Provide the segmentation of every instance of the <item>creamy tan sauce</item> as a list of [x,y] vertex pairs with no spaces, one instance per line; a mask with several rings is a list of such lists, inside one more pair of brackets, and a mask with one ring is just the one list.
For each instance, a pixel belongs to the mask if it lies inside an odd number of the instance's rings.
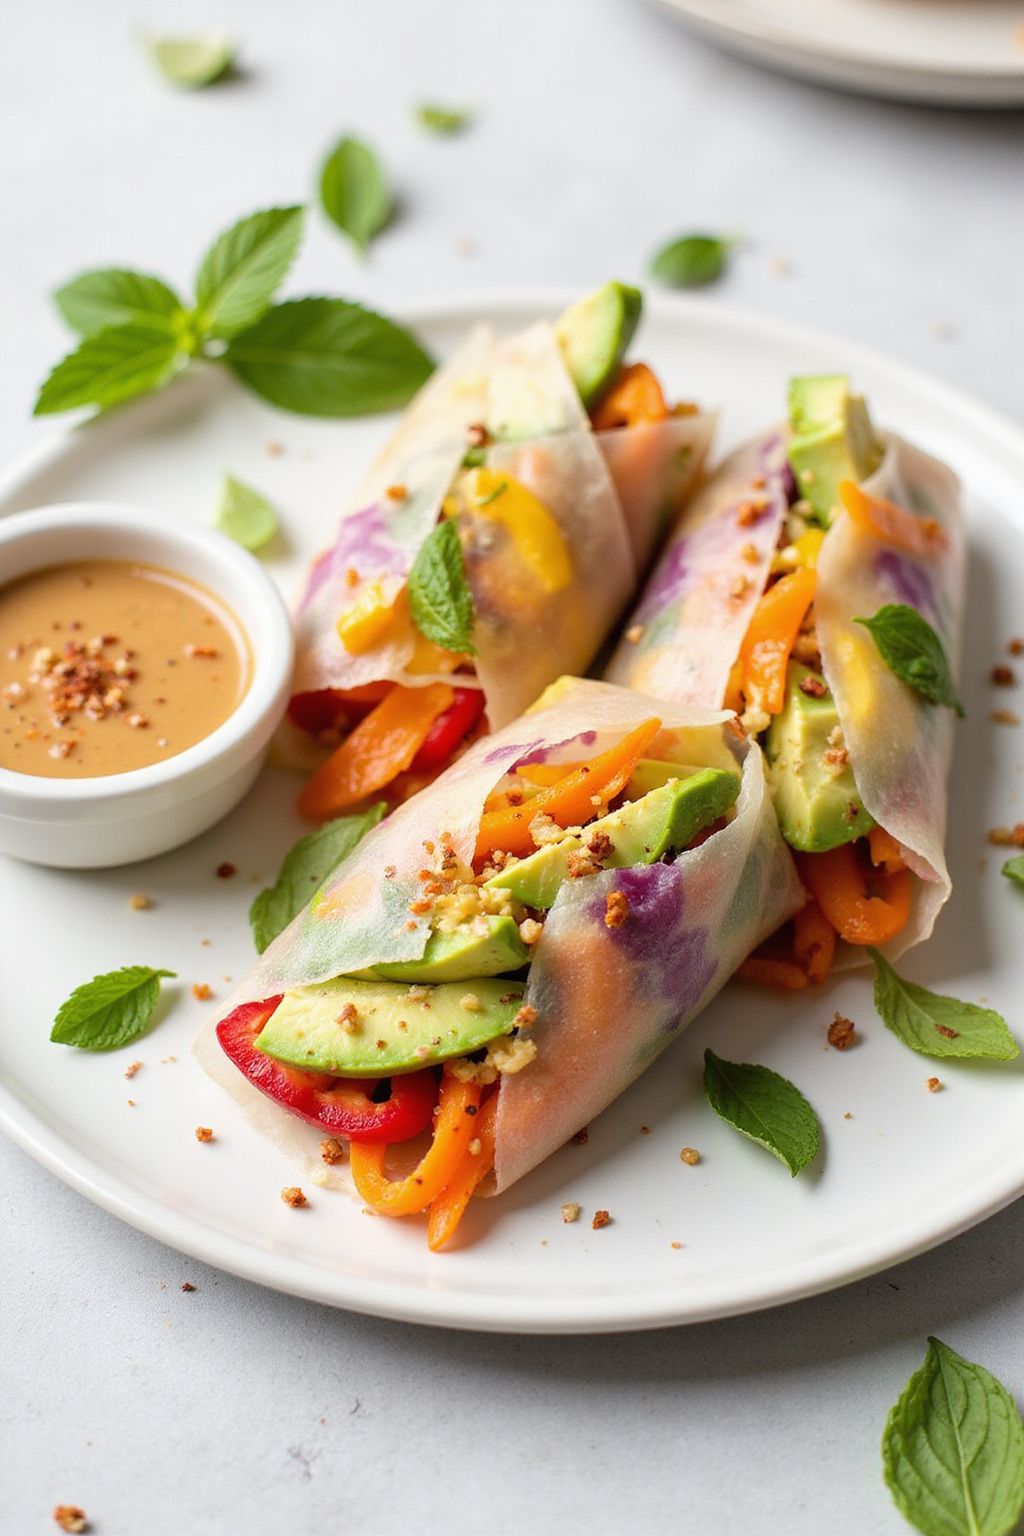
[[211,593],[190,580],[158,567],[97,559],[44,568],[0,588],[0,767],[44,777],[79,778],[123,773],[172,757],[206,737],[232,714],[249,687],[252,663],[245,635],[234,615]]

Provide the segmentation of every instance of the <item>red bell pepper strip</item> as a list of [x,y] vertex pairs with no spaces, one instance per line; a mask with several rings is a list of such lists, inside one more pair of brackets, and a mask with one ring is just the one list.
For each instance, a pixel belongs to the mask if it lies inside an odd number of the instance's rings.
[[484,705],[483,689],[455,688],[453,704],[434,721],[410,766],[411,773],[431,773],[446,765],[456,749],[470,732],[482,713]]
[[412,1139],[430,1124],[438,1095],[435,1073],[430,1069],[391,1078],[391,1097],[376,1103],[371,1096],[378,1084],[370,1080],[354,1080],[300,1070],[280,1063],[255,1046],[255,1039],[282,999],[278,996],[259,1002],[243,1004],[222,1020],[215,1030],[222,1049],[253,1086],[286,1109],[327,1134],[372,1143],[391,1143]]

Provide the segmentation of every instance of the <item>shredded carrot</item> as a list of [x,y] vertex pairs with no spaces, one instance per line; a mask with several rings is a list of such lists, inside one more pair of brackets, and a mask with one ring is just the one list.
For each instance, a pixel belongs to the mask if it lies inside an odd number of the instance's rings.
[[515,770],[518,777],[530,784],[542,787],[549,787],[555,784],[569,772],[582,766],[581,762],[570,762],[557,764],[541,762],[521,764]]
[[826,852],[798,855],[798,865],[802,881],[814,896],[824,915],[844,940],[856,945],[879,945],[902,931],[909,917],[912,893],[912,876],[903,868],[893,874],[877,873],[871,883],[880,887],[882,895],[868,894],[868,878],[859,863],[855,845],[846,844]]
[[358,724],[307,783],[297,801],[300,814],[314,820],[322,820],[342,812],[389,784],[397,775],[408,768],[437,717],[452,705],[454,692],[447,684],[431,684],[419,690],[395,686]]
[[664,420],[670,413],[658,378],[649,367],[641,362],[621,368],[613,383],[592,414],[592,422],[595,430],[600,431]]
[[485,812],[481,819],[474,856],[480,860],[497,850],[523,855],[533,851],[534,845],[529,824],[542,812],[563,827],[588,822],[625,787],[639,759],[654,739],[661,725],[660,719],[652,718],[645,721],[603,753],[565,774],[558,782],[543,790],[523,804]]
[[754,953],[743,962],[736,973],[741,980],[783,991],[798,991],[808,986],[808,974],[795,962]]
[[742,713],[744,707],[742,682],[743,678],[743,671],[742,662],[738,657],[730,672],[722,707],[738,714]]
[[882,542],[918,556],[932,556],[948,548],[948,538],[942,526],[933,518],[918,516],[892,502],[869,493],[852,481],[844,479],[839,486],[839,495],[842,506],[859,529]]
[[834,958],[837,934],[815,900],[811,900],[794,918],[794,956],[812,984],[821,984],[829,974]]
[[475,1155],[467,1146],[450,1181],[430,1205],[428,1223],[428,1243],[431,1251],[438,1251],[451,1240],[476,1188],[493,1166],[495,1153],[495,1140],[498,1094],[494,1093],[472,1119],[472,1137],[480,1143]]
[[905,867],[900,846],[897,839],[877,824],[868,835],[870,855],[872,864],[883,869],[888,873],[893,874]]
[[787,664],[800,627],[815,595],[817,577],[814,568],[802,568],[781,578],[765,592],[755,609],[741,647],[743,689],[748,705],[774,715],[782,710],[785,698]]
[[364,1201],[375,1210],[394,1217],[416,1214],[426,1209],[448,1185],[457,1173],[466,1148],[476,1134],[475,1117],[465,1111],[478,1108],[481,1092],[480,1084],[460,1082],[446,1068],[443,1075],[432,1143],[417,1166],[405,1179],[390,1180],[383,1170],[387,1149],[386,1144],[350,1141],[350,1167],[357,1190]]

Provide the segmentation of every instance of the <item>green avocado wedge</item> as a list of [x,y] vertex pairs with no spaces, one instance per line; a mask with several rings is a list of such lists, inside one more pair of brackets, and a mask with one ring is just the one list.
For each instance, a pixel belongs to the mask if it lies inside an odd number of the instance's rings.
[[[820,674],[795,662],[789,664],[784,709],[772,720],[765,742],[773,802],[783,836],[790,846],[803,852],[824,852],[867,834],[875,824],[862,803],[850,765],[834,766],[824,760],[839,722],[837,707]],[[801,685],[810,686],[810,694]]]
[[792,433],[787,454],[802,498],[810,504],[816,519],[827,530],[839,506],[839,485],[842,480],[863,481],[879,466],[884,448],[877,439],[863,398],[850,393],[849,380],[843,375],[794,377],[789,384],[789,420]]
[[449,932],[432,931],[423,955],[419,960],[380,964],[365,972],[354,973],[362,978],[424,983],[456,982],[501,975],[518,970],[529,963],[529,951],[521,939],[515,922],[510,916],[489,916],[475,919]]
[[490,979],[475,981],[470,988],[462,982],[412,988],[403,982],[343,978],[287,991],[254,1043],[258,1049],[277,1060],[304,1070],[351,1077],[382,1077],[412,1071],[469,1053],[512,1030],[522,1001],[523,985]]
[[640,289],[615,281],[610,281],[567,309],[556,323],[555,334],[565,362],[584,404],[588,408],[596,402],[612,380],[622,361],[640,320],[643,306],[643,297]]
[[[571,856],[587,849],[595,849],[594,861],[607,868],[624,868],[654,863],[668,852],[685,848],[699,832],[720,818],[736,802],[740,780],[730,772],[706,768],[683,780],[672,780],[587,826],[585,839],[574,835],[544,846],[490,878],[484,885],[504,890],[529,907],[546,910],[553,904],[562,885],[571,875]],[[600,852],[605,838],[608,848]]]

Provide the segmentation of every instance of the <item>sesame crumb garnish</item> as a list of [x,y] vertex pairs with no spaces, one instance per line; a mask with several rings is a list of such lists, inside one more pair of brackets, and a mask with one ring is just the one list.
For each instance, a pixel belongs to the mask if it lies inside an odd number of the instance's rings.
[[195,1136],[197,1141],[201,1143],[208,1143],[214,1141],[214,1133],[212,1128],[204,1126],[197,1126],[195,1129]]
[[684,1163],[690,1166],[694,1166],[701,1162],[701,1155],[697,1149],[687,1146],[680,1150],[680,1160]]
[[1016,637],[1010,639],[1007,645],[1008,653],[1013,656],[1017,656],[1024,655],[1024,639]]
[[193,983],[191,990],[192,994],[195,999],[201,1001],[209,1000],[212,996],[212,990],[208,983]]
[[215,871],[217,878],[224,880],[232,878],[237,872],[236,866],[232,862],[224,861],[217,866]]
[[342,1162],[345,1156],[345,1150],[341,1141],[333,1137],[321,1140],[320,1149],[320,1154],[324,1163],[332,1166]]
[[612,1218],[608,1210],[604,1209],[597,1209],[594,1214],[591,1225],[593,1230],[598,1230],[603,1228],[612,1223]]
[[297,1186],[290,1186],[282,1189],[279,1196],[285,1204],[294,1209],[304,1208],[309,1205],[308,1199],[301,1188]]
[[523,1004],[518,1010],[514,1017],[513,1022],[516,1027],[521,1028],[530,1028],[536,1023],[537,1017],[537,1010],[531,1005],[527,1004]]
[[577,1221],[581,1213],[581,1205],[577,1202],[566,1202],[561,1207],[562,1221],[566,1224],[571,1224]]
[[128,1098],[126,1102],[128,1107],[136,1107],[136,1101],[132,1098]]
[[135,1060],[126,1067],[124,1073],[124,1077],[129,1080],[133,1078],[143,1067],[143,1062],[140,1060]]
[[1013,711],[1006,709],[999,709],[992,712],[991,718],[994,723],[1010,726],[1019,726],[1021,722],[1020,716]]
[[1005,687],[1012,687],[1016,685],[1016,676],[1012,668],[1004,664],[1001,664],[993,667],[990,673],[990,681],[994,686]]
[[846,1051],[856,1043],[856,1028],[854,1022],[837,1011],[834,1015],[833,1021],[829,1026],[827,1033],[828,1044],[839,1051]]
[[620,929],[625,923],[629,914],[629,903],[626,894],[619,890],[613,890],[606,894],[604,921],[606,927],[611,930]]
[[988,832],[987,837],[989,843],[1001,847],[1024,847],[1024,823],[1017,823],[1012,827],[995,827]]
[[192,1282],[186,1281],[182,1283],[181,1288],[182,1292],[189,1293],[193,1293],[198,1289]]
[[53,1510],[53,1518],[62,1531],[77,1536],[89,1529],[88,1521],[85,1511],[78,1506],[67,1504],[60,1504]]
[[129,900],[129,906],[131,910],[140,911],[149,910],[153,905],[152,899],[143,893],[134,893]]
[[935,1093],[941,1091],[943,1087],[941,1080],[937,1077],[932,1076],[926,1080],[926,1087],[930,1093]]
[[518,931],[523,943],[530,947],[537,943],[543,932],[543,924],[533,918],[525,918],[519,925]]
[[670,1247],[674,1250],[681,1250],[683,1246],[680,1241],[675,1240],[670,1243]]

